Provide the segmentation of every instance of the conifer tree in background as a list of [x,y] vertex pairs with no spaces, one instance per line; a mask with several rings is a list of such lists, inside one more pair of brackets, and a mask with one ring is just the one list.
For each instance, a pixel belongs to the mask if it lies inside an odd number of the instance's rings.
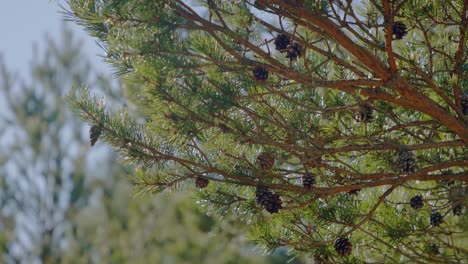
[[81,132],[87,128],[66,109],[63,98],[68,86],[82,85],[85,81],[100,88],[109,82],[96,74],[91,78],[91,70],[88,61],[82,59],[80,43],[74,39],[69,31],[63,31],[63,42],[59,45],[51,39],[46,39],[47,51],[39,54],[37,48],[30,67],[30,78],[26,80],[11,73],[2,61],[0,66],[1,76],[0,93],[1,97],[0,132],[0,177],[3,183],[0,187],[1,221],[0,231],[9,234],[1,248],[1,263],[60,263],[60,253],[68,242],[67,233],[70,226],[69,217],[87,205],[92,192],[84,189],[92,179],[91,175],[85,181],[87,149],[84,144],[85,135]]
[[245,239],[245,228],[234,217],[224,216],[228,221],[219,224],[194,205],[190,195],[179,193],[174,197],[156,200],[150,197],[132,199],[132,189],[128,180],[129,168],[117,163],[109,148],[103,145],[95,146],[93,152],[89,152],[88,126],[79,121],[67,108],[62,96],[71,87],[86,83],[100,90],[113,99],[110,105],[115,105],[124,91],[115,88],[111,79],[91,67],[79,43],[69,31],[64,31],[61,43],[48,38],[45,52],[37,51],[31,65],[31,77],[24,79],[10,73],[4,64],[0,63],[0,198],[0,263],[123,263],[216,263],[281,263],[290,258],[285,251],[274,256],[262,257]]
[[467,1],[377,0],[364,1],[316,0],[224,0],[189,1],[103,0],[70,0],[66,6],[68,18],[84,26],[104,47],[108,60],[127,81],[141,84],[127,99],[136,105],[140,115],[135,121],[123,110],[111,110],[100,105],[92,92],[76,90],[68,97],[77,114],[101,132],[92,139],[107,141],[139,170],[133,182],[141,193],[154,193],[187,185],[198,187],[199,202],[215,213],[233,212],[250,224],[250,237],[271,250],[283,246],[314,257],[318,263],[355,263],[364,262],[391,263],[404,261],[446,263],[460,261],[468,256],[466,235],[467,169],[468,122]]

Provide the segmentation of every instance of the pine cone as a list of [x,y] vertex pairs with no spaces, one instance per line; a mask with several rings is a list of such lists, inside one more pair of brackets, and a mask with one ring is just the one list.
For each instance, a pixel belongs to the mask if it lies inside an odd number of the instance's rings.
[[460,100],[462,108],[462,111],[464,115],[468,115],[468,93],[466,93],[460,96]]
[[264,170],[268,170],[272,168],[275,162],[275,158],[273,154],[270,152],[268,152],[264,151],[266,152],[261,152],[257,158],[257,162],[260,168]]
[[290,45],[289,45],[286,51],[287,52],[286,57],[290,59],[290,61],[292,61],[296,59],[301,56],[302,56],[302,52],[303,48],[302,47],[299,43],[296,42]]
[[282,201],[279,195],[280,194],[273,194],[272,196],[263,203],[263,207],[264,207],[266,211],[272,214],[274,213],[278,213],[279,209],[283,208],[282,207]]
[[256,66],[252,71],[252,73],[254,77],[257,81],[263,81],[267,79],[268,77],[268,72],[264,67],[260,66]]
[[407,28],[405,24],[401,22],[394,22],[394,23],[392,27],[392,34],[394,37],[394,39],[402,39],[407,33]]
[[201,177],[197,177],[195,180],[195,184],[197,188],[202,189],[207,187],[209,183],[209,180]]
[[302,183],[303,187],[307,189],[311,189],[314,184],[316,183],[315,176],[309,173],[306,173],[306,174],[302,176]]
[[371,121],[373,118],[373,109],[367,105],[360,105],[358,109],[355,113],[355,120],[357,120],[359,122],[363,122],[365,123]]
[[410,201],[410,205],[413,209],[418,210],[422,208],[424,204],[424,202],[422,196],[423,195],[417,195],[413,197],[412,197]]
[[436,226],[436,227],[440,225],[442,223],[443,219],[443,217],[439,212],[433,211],[430,216],[430,221],[431,225]]
[[95,144],[99,138],[102,131],[102,130],[101,126],[97,125],[93,125],[93,127],[92,125],[89,131],[90,141],[90,143],[91,147],[95,145]]
[[462,215],[463,208],[461,204],[459,204],[455,206],[452,209],[452,211],[453,215],[460,216]]
[[439,247],[437,244],[432,244],[429,248],[431,254],[435,255],[439,255],[440,254]]
[[281,34],[277,36],[274,42],[276,50],[282,51],[286,49],[290,43],[291,42],[290,38],[286,35],[285,34]]
[[272,214],[274,213],[278,213],[279,209],[283,208],[282,207],[282,200],[281,200],[279,195],[278,194],[274,194],[265,187],[260,185],[256,187],[256,202],[262,206],[265,210]]
[[409,151],[405,150],[401,150],[398,154],[396,160],[397,165],[399,168],[400,172],[406,174],[414,172],[416,167],[415,165],[415,161],[413,153]]
[[350,239],[344,238],[343,237],[337,239],[334,244],[335,251],[339,254],[337,255],[343,256],[350,255],[352,251],[352,245],[349,240]]

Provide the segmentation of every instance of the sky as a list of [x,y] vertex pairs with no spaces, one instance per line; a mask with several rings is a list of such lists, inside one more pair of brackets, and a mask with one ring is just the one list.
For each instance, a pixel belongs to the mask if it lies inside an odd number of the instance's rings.
[[[29,81],[31,75],[30,70],[30,63],[33,59],[34,49],[36,45],[36,50],[42,57],[42,52],[46,50],[44,46],[47,42],[45,40],[47,35],[60,43],[62,30],[65,27],[71,30],[76,40],[80,40],[83,45],[82,49],[87,55],[87,59],[93,65],[92,69],[99,69],[100,73],[106,73],[110,75],[113,71],[110,65],[103,62],[99,54],[102,54],[102,49],[96,44],[95,39],[88,35],[84,29],[73,22],[63,20],[65,15],[61,13],[62,9],[58,3],[62,3],[66,6],[65,0],[0,0],[0,59],[2,59],[10,73],[14,73],[21,80]],[[0,92],[0,111],[4,112],[2,100],[6,100]],[[7,143],[0,138],[0,146]],[[99,152],[95,155],[104,155]]]
[[21,76],[26,78],[29,74],[29,63],[33,57],[33,46],[36,42],[39,51],[43,50],[45,36],[48,35],[54,39],[60,39],[60,34],[64,25],[73,31],[78,39],[83,40],[84,46],[84,51],[88,53],[90,61],[98,68],[105,72],[111,72],[110,67],[104,64],[101,58],[96,55],[101,53],[101,51],[94,41],[81,27],[76,25],[72,22],[65,22],[63,18],[63,14],[59,13],[61,9],[58,3],[66,1],[60,0],[0,0],[0,53],[9,70],[17,73]]

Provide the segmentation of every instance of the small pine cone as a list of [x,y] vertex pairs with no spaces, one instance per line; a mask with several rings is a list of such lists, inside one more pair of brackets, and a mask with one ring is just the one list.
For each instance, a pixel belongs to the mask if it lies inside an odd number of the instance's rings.
[[349,240],[349,239],[341,237],[336,240],[334,244],[335,251],[339,254],[337,255],[343,256],[350,255],[352,251],[352,245]]
[[230,130],[230,128],[224,124],[222,123],[221,122],[218,126],[218,128],[223,132],[221,133],[227,134]]
[[90,143],[91,147],[95,145],[100,136],[102,131],[102,127],[98,125],[94,125],[92,126],[91,127],[89,131],[90,141]]
[[439,247],[437,244],[432,244],[429,248],[430,253],[434,255],[438,255],[440,254]]
[[397,165],[399,168],[400,172],[406,174],[414,172],[416,167],[415,165],[415,161],[413,153],[410,151],[405,150],[401,150],[398,154],[396,160]]
[[201,177],[197,177],[195,180],[195,184],[197,188],[202,189],[206,188],[208,186],[209,182],[209,180]]
[[261,186],[257,186],[256,191],[256,202],[262,206],[265,210],[272,214],[278,212],[282,207],[282,200],[281,200],[279,195],[278,194],[274,194],[265,187],[260,185]]
[[272,214],[274,213],[278,213],[279,209],[283,208],[282,207],[282,201],[279,195],[280,194],[271,194],[268,199],[265,200],[262,206],[264,207],[266,211]]
[[315,176],[309,173],[306,173],[306,174],[302,176],[302,184],[305,189],[311,189],[314,184],[316,183]]
[[362,189],[353,189],[347,192],[349,193],[347,194],[352,195],[358,195],[361,190]]
[[433,211],[430,216],[430,221],[431,225],[435,226],[439,226],[442,222],[443,221],[443,217],[439,212]]
[[291,41],[289,37],[285,34],[281,34],[277,36],[274,42],[276,50],[278,50],[282,51],[286,49],[290,43]]
[[299,57],[303,55],[302,54],[303,49],[301,45],[298,43],[296,42],[290,45],[289,45],[286,51],[286,57],[290,59],[290,61],[296,60],[298,56]]
[[462,108],[462,111],[464,115],[468,115],[468,93],[466,93],[460,96],[460,100]]
[[424,202],[422,196],[423,195],[417,195],[413,197],[412,197],[410,201],[410,205],[413,209],[418,210],[422,208],[424,204]]
[[405,24],[401,22],[394,22],[394,23],[392,27],[392,34],[395,40],[396,39],[402,39],[407,33],[407,28]]
[[257,158],[257,162],[260,168],[264,170],[268,170],[272,168],[275,162],[275,158],[273,154],[270,152],[268,152],[264,151],[266,152],[261,152]]
[[256,66],[252,71],[252,73],[254,77],[257,81],[263,81],[267,79],[268,77],[268,72],[264,67],[260,66]]
[[453,215],[460,216],[462,215],[463,208],[461,204],[459,204],[455,206],[452,209],[452,211]]
[[361,122],[367,123],[373,119],[373,109],[367,105],[360,105],[360,106],[356,112],[355,111],[355,116],[354,116],[356,121]]

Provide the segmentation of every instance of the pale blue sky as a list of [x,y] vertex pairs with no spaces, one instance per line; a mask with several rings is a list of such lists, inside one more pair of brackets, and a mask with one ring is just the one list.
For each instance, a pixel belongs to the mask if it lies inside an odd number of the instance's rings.
[[53,1],[47,0],[0,0],[0,51],[6,64],[8,69],[17,73],[24,77],[28,77],[28,65],[33,55],[33,43],[39,44],[39,51],[45,50],[43,48],[45,35],[47,34],[55,39],[59,39],[60,33],[65,23],[74,32],[76,37],[83,40],[85,52],[89,53],[89,58],[93,64],[98,66],[97,68],[106,72],[111,72],[110,67],[106,65],[102,62],[100,57],[96,56],[101,51],[92,38],[88,36],[82,28],[70,22],[64,22],[63,15],[59,13],[60,9],[58,3],[60,0]]

